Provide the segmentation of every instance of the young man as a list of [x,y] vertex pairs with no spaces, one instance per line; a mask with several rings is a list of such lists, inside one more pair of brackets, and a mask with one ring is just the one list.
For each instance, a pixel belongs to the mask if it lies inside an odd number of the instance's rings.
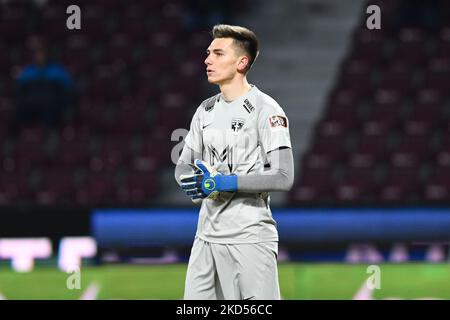
[[205,62],[208,81],[219,86],[220,93],[202,102],[193,117],[183,150],[175,169],[175,178],[185,192],[196,203],[201,203],[197,231],[188,265],[184,295],[184,299],[280,299],[277,267],[278,233],[269,205],[269,191],[287,191],[292,187],[294,173],[292,152],[287,117],[275,100],[247,82],[246,75],[259,53],[258,42],[254,33],[244,27],[217,24],[212,31],[213,40],[208,48]]

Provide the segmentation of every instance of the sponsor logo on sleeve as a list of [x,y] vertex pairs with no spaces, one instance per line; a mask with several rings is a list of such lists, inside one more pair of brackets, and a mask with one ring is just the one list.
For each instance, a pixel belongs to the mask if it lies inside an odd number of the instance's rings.
[[269,116],[269,121],[270,127],[274,129],[277,128],[288,128],[288,121],[286,117],[281,115],[272,115],[274,116]]

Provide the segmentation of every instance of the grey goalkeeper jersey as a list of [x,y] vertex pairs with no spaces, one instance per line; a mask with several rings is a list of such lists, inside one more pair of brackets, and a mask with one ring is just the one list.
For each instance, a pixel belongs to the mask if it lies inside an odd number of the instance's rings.
[[[208,162],[223,174],[249,175],[256,174],[263,174],[265,162],[267,164],[266,154],[281,147],[291,147],[288,120],[283,110],[275,100],[253,85],[247,93],[231,102],[226,102],[221,93],[202,102],[196,111],[191,122],[190,130],[185,140],[187,146],[202,155],[204,161]],[[204,199],[200,209],[196,236],[208,242],[233,244],[238,243],[252,243],[272,241],[278,241],[278,232],[269,206],[270,198],[268,193],[262,193],[222,192],[218,200]]]

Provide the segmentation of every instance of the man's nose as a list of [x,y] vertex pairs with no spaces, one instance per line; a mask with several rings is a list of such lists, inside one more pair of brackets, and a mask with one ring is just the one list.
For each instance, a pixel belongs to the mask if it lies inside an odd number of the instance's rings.
[[204,61],[204,62],[206,65],[210,65],[211,63],[210,56],[208,56]]

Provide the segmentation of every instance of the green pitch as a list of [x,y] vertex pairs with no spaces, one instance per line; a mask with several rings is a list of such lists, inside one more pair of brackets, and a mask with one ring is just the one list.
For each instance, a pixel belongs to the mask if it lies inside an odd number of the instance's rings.
[[[38,267],[30,273],[16,273],[8,268],[3,267],[0,271],[0,298],[9,299],[79,299],[83,296],[98,299],[181,299],[183,293],[186,265],[182,264],[168,265],[140,266],[124,265],[89,266],[82,268],[79,279],[80,288],[68,289],[67,283],[74,279],[74,274],[66,274],[53,267]],[[366,280],[373,274],[367,272],[367,265],[331,264],[306,264],[280,263],[279,268],[279,275],[282,299],[352,299],[357,293],[366,288]],[[387,299],[391,298],[410,299],[431,298],[450,299],[450,264],[412,264],[380,264],[380,288],[362,294],[366,297],[377,299]]]

